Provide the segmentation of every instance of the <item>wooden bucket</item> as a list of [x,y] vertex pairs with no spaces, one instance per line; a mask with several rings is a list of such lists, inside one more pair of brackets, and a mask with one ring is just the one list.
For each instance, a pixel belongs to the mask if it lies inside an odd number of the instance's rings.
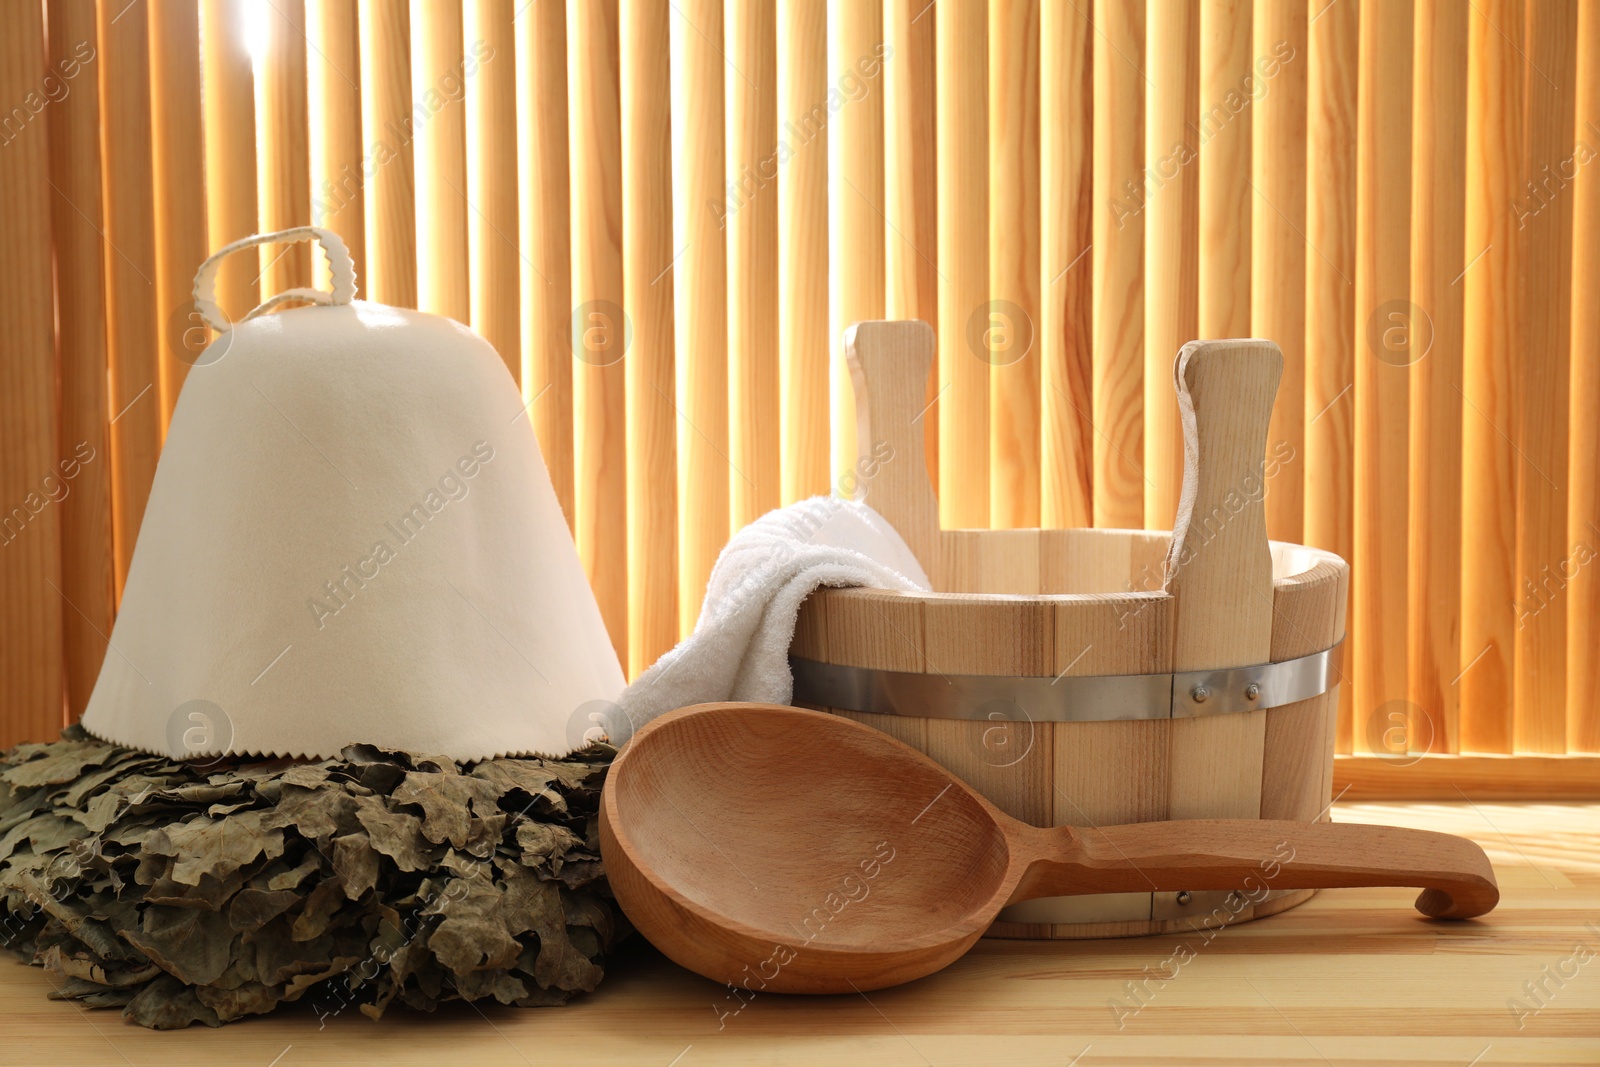
[[[1264,446],[1283,359],[1275,343],[1259,340],[1192,342],[1177,355],[1175,377],[1185,434],[1185,479],[1173,533],[1114,529],[943,530],[925,465],[921,422],[935,339],[925,322],[863,322],[846,332],[846,350],[856,389],[861,477],[866,500],[898,529],[926,569],[936,592],[912,595],[872,589],[821,589],[804,604],[791,648],[796,704],[841,714],[881,729],[933,757],[1013,816],[1037,825],[1099,826],[1151,820],[1198,818],[1324,819],[1330,802],[1348,567],[1332,552],[1266,540]],[[1035,901],[1008,908],[989,936],[1044,938],[1124,936],[1229,924],[1286,910],[1314,892],[1271,890],[1274,857],[1264,855],[1262,877],[1236,892],[1117,894]]]

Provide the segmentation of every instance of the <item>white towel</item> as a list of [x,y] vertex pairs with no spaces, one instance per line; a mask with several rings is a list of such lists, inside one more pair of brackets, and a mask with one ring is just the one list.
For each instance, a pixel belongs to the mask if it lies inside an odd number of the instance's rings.
[[864,586],[902,591],[931,589],[927,575],[901,537],[885,519],[867,505],[832,497],[814,497],[766,514],[736,534],[723,549],[712,571],[702,609],[693,632],[640,676],[619,698],[620,715],[607,715],[609,740],[620,745],[631,732],[664,712],[695,703],[718,701],[790,702],[794,685],[787,656],[801,604],[816,588]]

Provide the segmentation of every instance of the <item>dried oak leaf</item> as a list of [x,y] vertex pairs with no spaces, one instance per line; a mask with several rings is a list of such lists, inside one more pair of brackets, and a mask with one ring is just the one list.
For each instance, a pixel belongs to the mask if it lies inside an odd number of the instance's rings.
[[199,816],[179,825],[155,830],[144,840],[144,849],[150,854],[175,858],[171,876],[177,882],[196,886],[205,873],[220,878],[262,857],[272,859],[282,854],[284,845],[281,829],[264,829],[262,812],[244,812],[221,819],[214,820]]
[[400,870],[416,872],[428,869],[432,860],[432,852],[421,832],[421,820],[409,814],[390,810],[381,799],[374,797],[358,797],[356,817],[370,837],[372,847],[390,858]]

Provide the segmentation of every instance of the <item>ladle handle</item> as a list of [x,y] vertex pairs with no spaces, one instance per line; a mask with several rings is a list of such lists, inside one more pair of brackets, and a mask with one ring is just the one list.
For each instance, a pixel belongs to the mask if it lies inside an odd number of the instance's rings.
[[1465,838],[1437,832],[1388,826],[1268,820],[1185,820],[1103,827],[1040,829],[1030,836],[1037,851],[1010,902],[1081,893],[1235,890],[1252,900],[1271,890],[1394,886],[1423,888],[1414,906],[1425,915],[1437,918],[1471,918],[1492,910],[1500,898],[1493,870],[1481,847]]

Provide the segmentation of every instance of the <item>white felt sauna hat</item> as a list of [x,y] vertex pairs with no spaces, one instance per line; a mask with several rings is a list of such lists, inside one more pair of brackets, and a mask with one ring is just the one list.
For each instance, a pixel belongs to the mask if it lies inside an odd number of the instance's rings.
[[[219,334],[187,376],[157,469],[105,661],[82,724],[110,742],[186,758],[232,754],[328,758],[353,742],[467,760],[526,754],[562,755],[584,741],[568,724],[591,725],[625,682],[542,460],[519,390],[491,345],[449,318],[354,300],[354,272],[344,244],[328,230],[306,227],[236,241],[211,257],[198,271],[194,296],[200,314]],[[213,301],[220,257],[264,242],[320,240],[331,267],[333,293],[300,289],[274,298],[231,326]],[[266,314],[291,298],[315,305]]]

